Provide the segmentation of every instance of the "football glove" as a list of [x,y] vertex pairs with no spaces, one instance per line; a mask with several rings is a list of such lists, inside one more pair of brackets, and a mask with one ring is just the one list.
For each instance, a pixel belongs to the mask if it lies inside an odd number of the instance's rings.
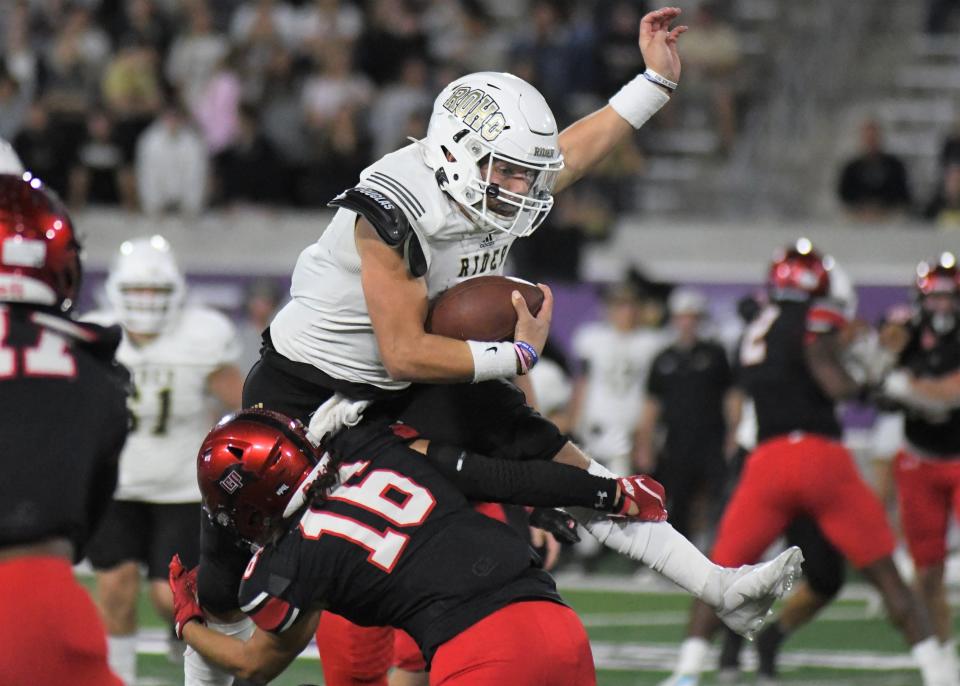
[[620,502],[615,514],[637,519],[641,521],[660,522],[665,521],[668,515],[665,505],[665,491],[662,485],[650,476],[644,475],[635,475],[619,478],[620,496]]
[[190,621],[194,620],[204,623],[203,613],[197,599],[197,580],[198,566],[188,571],[183,565],[178,555],[174,555],[169,565],[169,574],[168,581],[174,597],[174,607],[175,631],[178,639],[183,640],[182,631],[184,626]]
[[577,522],[572,516],[561,510],[543,507],[544,508],[535,508],[530,512],[529,519],[530,525],[548,532],[554,536],[558,541],[570,544],[579,542],[580,538],[577,532]]

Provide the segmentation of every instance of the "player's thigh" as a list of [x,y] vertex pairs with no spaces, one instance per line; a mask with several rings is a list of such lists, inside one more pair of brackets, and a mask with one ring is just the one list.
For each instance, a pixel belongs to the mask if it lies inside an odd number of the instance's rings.
[[919,459],[903,450],[894,459],[894,474],[902,529],[915,564],[921,568],[943,562],[946,554],[946,537],[951,509],[956,509],[960,496],[952,481],[939,463]]
[[316,635],[326,686],[386,686],[388,672],[392,664],[394,642],[393,629],[388,627],[361,627],[336,614],[322,612]]
[[143,502],[112,500],[98,527],[87,546],[86,553],[91,564],[96,571],[106,571],[123,563],[132,561],[146,563],[148,555],[148,544],[150,533],[150,523],[149,506]]
[[507,459],[552,459],[568,441],[555,425],[527,405],[523,393],[514,385],[502,379],[473,384],[414,385],[396,403],[397,419],[414,428],[423,436],[439,442],[458,445],[489,456]]
[[439,647],[434,657],[430,674],[430,686],[500,686],[504,684],[522,684],[526,686],[590,686],[596,683],[595,669],[586,632],[576,614],[569,607],[548,601],[526,601],[509,605],[489,615]]
[[724,566],[737,566],[756,562],[773,541],[782,533],[793,516],[789,493],[784,492],[779,486],[779,481],[771,470],[775,467],[775,461],[758,450],[747,461],[740,479],[721,517],[711,555],[712,561]]
[[122,686],[120,681],[110,672],[107,662],[105,631],[88,592],[77,583],[69,562],[56,558],[22,558],[0,564],[0,604],[8,617],[16,617],[18,621],[0,621],[0,675],[0,681],[6,686],[34,686],[38,684],[69,684],[73,686]]
[[332,395],[331,391],[319,388],[315,385],[276,368],[262,358],[253,365],[245,380],[242,395],[243,407],[261,407],[281,413],[289,417],[298,419],[306,424],[315,410]]
[[[419,647],[409,634],[397,628],[394,632],[393,663],[394,667],[408,673],[418,673],[425,672],[426,668],[425,660]],[[390,684],[394,686],[401,681],[391,675]],[[412,678],[403,682],[420,683]]]
[[820,463],[829,466],[819,471],[825,486],[818,491],[815,487],[808,489],[814,494],[809,499],[807,514],[813,518],[828,540],[857,568],[865,567],[892,554],[895,546],[895,540],[882,503],[861,477],[850,453],[838,442],[830,441],[817,448]]
[[150,505],[151,521],[151,529],[147,561],[147,577],[152,580],[166,580],[168,575],[168,566],[173,555],[177,554],[186,568],[190,569],[197,565],[199,560],[201,519],[203,515],[200,503],[156,503]]

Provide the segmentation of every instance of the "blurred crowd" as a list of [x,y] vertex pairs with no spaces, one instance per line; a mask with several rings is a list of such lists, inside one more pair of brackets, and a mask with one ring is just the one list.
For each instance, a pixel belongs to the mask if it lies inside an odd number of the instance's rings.
[[[0,19],[0,136],[11,141],[29,168],[78,208],[89,203],[121,206],[151,214],[173,211],[193,215],[212,205],[261,203],[319,208],[350,183],[368,163],[424,133],[433,99],[443,85],[465,72],[506,69],[534,83],[550,101],[561,127],[602,104],[618,87],[644,69],[637,44],[639,20],[649,3],[623,0],[454,0],[12,0]],[[685,107],[705,107],[725,150],[731,144],[737,127],[734,75],[741,58],[736,30],[722,19],[724,5],[699,1],[685,19],[701,32],[684,56]],[[601,185],[600,210],[632,209],[636,179],[644,167],[637,140],[607,162],[594,186],[578,190],[593,202]],[[670,106],[659,126],[671,126],[683,115]]]

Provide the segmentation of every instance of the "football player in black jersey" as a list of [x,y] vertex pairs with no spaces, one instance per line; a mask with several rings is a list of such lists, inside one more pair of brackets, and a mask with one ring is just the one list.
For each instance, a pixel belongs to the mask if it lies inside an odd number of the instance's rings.
[[177,625],[187,642],[207,659],[244,678],[271,679],[304,649],[325,609],[361,626],[401,628],[414,638],[431,668],[431,684],[508,683],[581,686],[595,682],[588,641],[579,620],[562,602],[549,575],[541,569],[527,544],[508,526],[474,511],[466,497],[512,500],[548,505],[567,503],[593,506],[650,521],[665,520],[662,488],[649,478],[607,479],[551,462],[501,462],[502,474],[491,477],[496,461],[460,450],[452,451],[418,440],[405,424],[391,431],[385,422],[370,420],[329,440],[325,455],[314,447],[300,423],[267,410],[246,410],[220,423],[208,436],[198,455],[198,479],[211,524],[219,535],[258,546],[244,573],[238,602],[259,628],[245,643],[189,622],[203,617],[195,596],[196,571],[187,573],[176,559],[170,569],[177,606]]
[[[860,396],[864,389],[848,374],[842,363],[842,334],[847,320],[841,307],[830,300],[830,261],[820,256],[806,238],[778,253],[770,267],[768,286],[770,302],[746,330],[740,351],[739,383],[755,402],[758,425],[758,444],[745,463],[742,475],[720,522],[711,558],[718,564],[735,565],[755,561],[793,521],[807,516],[831,543],[881,592],[892,622],[901,631],[921,669],[924,686],[956,685],[960,676],[952,672],[934,635],[926,612],[903,582],[892,560],[895,541],[878,498],[863,481],[849,451],[841,444],[842,432],[834,407],[839,400]],[[696,686],[702,671],[710,639],[720,625],[709,608],[695,600],[690,625],[675,671],[663,686]]]
[[918,589],[933,618],[937,635],[950,658],[956,662],[956,645],[952,638],[952,621],[944,584],[945,539],[951,515],[960,517],[960,275],[953,255],[945,252],[937,261],[923,262],[918,266],[915,284],[915,315],[904,327],[897,371],[887,377],[884,389],[906,408],[904,426],[905,444],[894,461],[894,471],[903,531],[916,569]]
[[120,340],[120,329],[75,323],[67,315],[77,295],[81,280],[80,245],[64,205],[30,174],[0,176],[0,413],[5,418],[0,429],[0,456],[4,475],[0,482],[0,604],[6,616],[0,623],[0,679],[5,685],[72,684],[87,686],[122,686],[107,664],[105,629],[87,592],[75,581],[71,565],[82,557],[83,549],[109,503],[116,484],[118,460],[129,427],[126,406],[128,375],[113,359]]

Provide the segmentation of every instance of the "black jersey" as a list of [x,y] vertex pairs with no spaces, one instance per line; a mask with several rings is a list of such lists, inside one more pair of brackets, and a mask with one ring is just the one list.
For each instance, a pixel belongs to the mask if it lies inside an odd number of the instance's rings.
[[[910,323],[910,339],[900,357],[899,365],[918,378],[934,378],[957,372],[960,368],[960,326],[955,326],[947,333],[939,334],[921,317]],[[932,418],[925,414],[907,411],[905,417],[905,435],[910,444],[932,457],[960,457],[960,407],[942,417]]]
[[538,558],[510,527],[474,511],[463,496],[423,459],[393,436],[375,428],[358,428],[341,434],[346,440],[335,448],[359,461],[341,467],[342,483],[324,503],[310,507],[279,542],[258,552],[248,565],[240,590],[240,605],[262,629],[281,633],[303,612],[322,606],[361,626],[394,626],[410,633],[429,662],[437,647],[484,617],[509,604],[524,599],[545,599],[561,602],[551,577],[539,567]]
[[128,377],[126,370],[114,362],[114,353],[120,341],[120,330],[73,322],[61,316],[25,306],[0,306],[0,437],[0,461],[4,467],[0,485],[0,546],[28,543],[54,537],[70,538],[78,554],[107,506],[116,485],[118,460],[128,429],[127,397]]
[[738,383],[754,401],[758,425],[758,442],[794,432],[806,432],[836,438],[841,437],[842,431],[836,415],[834,401],[822,391],[807,367],[804,348],[813,337],[837,331],[844,323],[844,316],[826,304],[802,302],[779,301],[767,305],[746,329],[740,349]]

